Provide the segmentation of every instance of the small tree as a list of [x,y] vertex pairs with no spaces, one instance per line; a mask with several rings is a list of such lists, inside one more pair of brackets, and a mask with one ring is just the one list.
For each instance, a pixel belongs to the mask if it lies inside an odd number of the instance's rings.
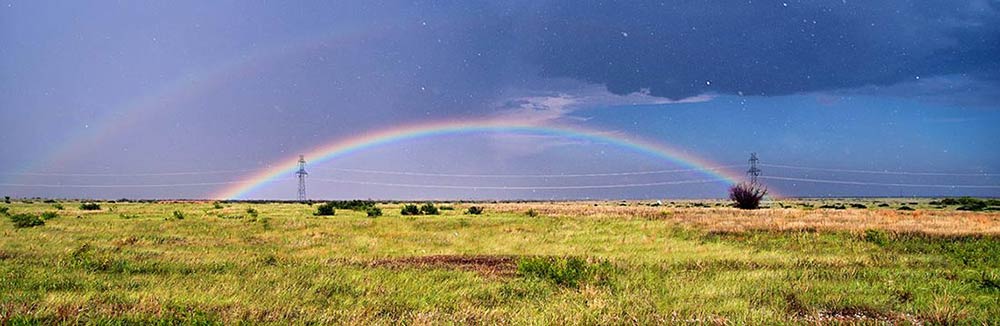
[[317,206],[317,212],[313,215],[320,216],[331,216],[335,215],[335,208],[333,203],[326,203],[321,205]]
[[466,214],[475,215],[479,215],[483,213],[484,209],[483,207],[479,206],[471,206],[467,209]]
[[420,215],[420,209],[415,205],[409,204],[405,204],[401,210],[401,215]]
[[367,216],[370,217],[374,217],[381,216],[382,212],[380,208],[372,206],[373,207],[369,207],[366,211]]
[[438,215],[439,211],[437,207],[432,203],[428,202],[420,207],[420,210],[422,214],[427,215]]
[[83,203],[78,207],[82,210],[100,210],[101,208],[99,204],[98,203],[89,202],[87,203]]
[[729,197],[734,203],[737,208],[744,209],[758,209],[761,201],[767,193],[767,188],[761,185],[754,183],[749,183],[743,182],[732,186],[729,193]]

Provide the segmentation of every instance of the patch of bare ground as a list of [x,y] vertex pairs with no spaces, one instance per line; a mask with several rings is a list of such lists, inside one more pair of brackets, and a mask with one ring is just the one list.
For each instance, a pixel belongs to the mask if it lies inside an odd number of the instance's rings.
[[481,276],[494,277],[507,277],[512,276],[516,273],[517,265],[517,258],[513,256],[489,255],[433,255],[431,256],[403,257],[379,259],[373,260],[363,264],[368,267],[403,268],[430,268],[457,269],[478,272]]
[[879,229],[904,233],[920,233],[938,235],[1000,235],[1000,212],[976,212],[941,210],[926,210],[904,211],[885,209],[817,209],[813,210],[772,208],[755,210],[743,210],[726,207],[700,207],[688,208],[629,205],[625,206],[600,204],[588,202],[572,202],[568,203],[503,203],[486,205],[488,211],[514,213],[524,213],[531,209],[541,216],[610,218],[633,219],[637,218],[669,221],[713,231],[730,231],[734,232],[754,230],[793,231],[807,230],[814,231],[845,231],[862,232],[867,229]]

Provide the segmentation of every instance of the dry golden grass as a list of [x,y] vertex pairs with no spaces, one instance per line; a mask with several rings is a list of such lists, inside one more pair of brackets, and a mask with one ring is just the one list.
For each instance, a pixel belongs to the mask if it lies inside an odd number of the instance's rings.
[[604,202],[560,202],[556,203],[510,203],[486,204],[487,210],[520,214],[532,209],[540,215],[551,216],[629,219],[639,218],[650,219],[660,219],[692,226],[711,231],[733,232],[755,230],[782,231],[814,230],[819,231],[844,231],[855,232],[874,229],[906,233],[919,233],[935,235],[1000,235],[1000,212],[973,212],[933,209],[919,209],[912,211],[900,211],[893,209],[825,209],[769,208],[754,210],[743,210],[727,207],[680,207],[652,206],[633,203],[624,205]]

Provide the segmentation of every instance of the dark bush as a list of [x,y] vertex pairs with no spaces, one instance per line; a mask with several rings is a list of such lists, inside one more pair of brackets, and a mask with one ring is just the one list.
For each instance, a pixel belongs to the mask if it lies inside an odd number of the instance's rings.
[[45,212],[41,214],[41,218],[44,220],[48,220],[53,219],[58,217],[58,214],[55,212]]
[[477,215],[479,215],[483,213],[484,209],[483,207],[477,206],[471,206],[467,209],[466,214]]
[[11,203],[10,198],[10,196],[4,196],[4,202],[8,204],[10,204]]
[[913,211],[916,209],[906,206],[902,206],[897,209],[897,210],[904,211]]
[[16,214],[9,217],[15,228],[26,228],[31,227],[40,226],[44,225],[44,221],[35,215],[29,214]]
[[327,202],[318,206],[317,207],[317,212],[313,214],[316,216],[331,216],[335,215],[335,205],[332,203]]
[[64,210],[64,206],[61,204],[57,203],[53,205],[54,208],[58,210]]
[[438,208],[441,210],[454,210],[454,207],[452,206],[443,205]]
[[380,216],[382,215],[382,211],[380,208],[372,206],[373,207],[369,207],[366,211],[367,216],[370,217],[375,217]]
[[252,207],[248,207],[250,208],[247,208],[246,212],[250,217],[254,217],[254,218],[258,217],[259,213],[257,210]]
[[415,205],[409,204],[405,204],[401,210],[401,215],[420,215],[420,209]]
[[742,182],[732,186],[730,189],[729,197],[734,203],[737,208],[744,209],[756,209],[760,207],[760,203],[761,201],[767,193],[767,188],[759,184]]
[[376,205],[375,201],[369,200],[349,200],[347,201],[331,201],[327,203],[336,209],[342,209],[358,211],[367,211],[367,209]]
[[849,205],[853,208],[862,209],[866,209],[867,207],[866,205],[857,203],[853,203]]
[[527,216],[530,217],[537,217],[539,214],[533,209],[529,209],[526,213]]
[[890,207],[890,205],[886,203],[882,203],[878,204],[878,207]]
[[82,210],[100,210],[101,208],[99,204],[97,203],[90,202],[86,203],[83,203],[78,207]]
[[185,216],[184,215],[182,212],[175,210],[172,214],[173,218],[179,220],[183,220]]
[[420,212],[425,215],[437,215],[440,213],[437,207],[432,203],[428,202],[429,203],[426,203],[420,207]]
[[0,215],[8,215],[9,213],[9,207],[3,206],[4,207],[0,207]]

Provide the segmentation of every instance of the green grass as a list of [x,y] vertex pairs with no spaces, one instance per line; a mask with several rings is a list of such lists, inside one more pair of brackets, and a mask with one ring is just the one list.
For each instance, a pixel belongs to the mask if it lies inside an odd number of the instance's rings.
[[[488,207],[482,215],[466,215],[462,205],[437,215],[400,216],[402,205],[379,205],[385,215],[371,219],[365,211],[341,210],[334,216],[315,216],[316,208],[301,204],[253,204],[215,203],[101,203],[102,210],[84,211],[71,202],[58,215],[37,227],[17,228],[6,218],[0,228],[0,324],[168,324],[269,323],[548,324],[654,324],[659,323],[808,324],[861,314],[861,321],[997,324],[1000,320],[1000,238],[986,235],[943,236],[871,230],[862,233],[752,230],[737,232],[712,232],[661,220],[548,216],[544,214],[502,213]],[[436,255],[516,257],[508,273],[491,273],[455,264],[415,264],[375,265],[371,262]],[[50,204],[11,203],[10,214],[40,215],[51,210]]]

